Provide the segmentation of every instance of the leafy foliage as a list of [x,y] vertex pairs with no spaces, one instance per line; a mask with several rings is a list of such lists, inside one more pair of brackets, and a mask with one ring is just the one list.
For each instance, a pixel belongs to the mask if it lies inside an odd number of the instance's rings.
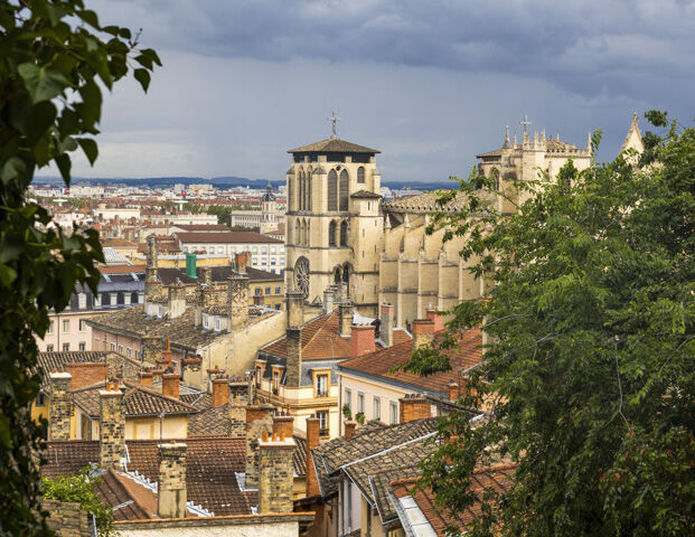
[[76,476],[60,476],[53,479],[43,478],[42,483],[44,498],[68,502],[79,503],[82,509],[95,517],[97,531],[100,537],[110,537],[118,534],[113,527],[113,519],[112,510],[108,505],[104,504],[93,488],[103,478],[93,476],[90,467],[82,469]]
[[[695,523],[695,257],[695,129],[678,129],[673,122],[666,134],[652,143],[653,165],[636,170],[621,156],[611,163],[578,171],[570,160],[554,182],[547,178],[495,192],[495,179],[473,175],[460,183],[470,202],[459,214],[439,214],[436,222],[469,239],[461,255],[470,261],[472,271],[489,283],[484,300],[457,306],[450,327],[455,330],[482,323],[489,337],[483,365],[472,374],[462,403],[491,409],[483,424],[472,425],[463,414],[455,413],[439,423],[440,448],[425,464],[421,485],[433,488],[439,505],[451,515],[453,533],[461,526],[460,514],[476,500],[482,503],[481,513],[470,529],[473,535],[558,536],[671,536],[692,534]],[[519,464],[509,491],[488,490],[481,494],[471,488],[471,471],[503,459]],[[425,373],[449,367],[447,360],[432,361],[416,355],[406,367]],[[508,197],[519,209],[510,216],[499,216],[492,201],[497,196]],[[660,127],[668,126],[663,112],[647,115]]]
[[44,523],[36,517],[40,488],[37,461],[42,431],[31,419],[30,406],[40,388],[41,374],[36,367],[37,350],[34,335],[43,336],[47,329],[49,308],[59,311],[64,309],[77,281],[96,287],[100,275],[94,262],[104,260],[96,231],[76,229],[67,234],[52,224],[48,211],[24,199],[36,169],[55,163],[67,186],[70,182],[71,152],[80,149],[92,164],[98,156],[97,136],[102,104],[101,84],[109,89],[136,65],[137,78],[145,91],[149,83],[149,72],[161,62],[153,50],[138,48],[137,38],[126,28],[100,25],[96,13],[85,8],[82,0],[34,0],[30,2],[8,1],[0,3],[0,504],[9,516],[0,516],[0,535],[43,535],[49,533]]

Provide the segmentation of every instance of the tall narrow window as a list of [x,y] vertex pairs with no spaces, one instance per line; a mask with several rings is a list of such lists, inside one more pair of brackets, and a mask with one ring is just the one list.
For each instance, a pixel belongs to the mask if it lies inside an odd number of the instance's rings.
[[363,166],[358,167],[357,176],[357,183],[364,184],[365,182],[365,170]]
[[304,196],[304,173],[299,171],[298,178],[298,210],[303,210]]
[[316,393],[317,397],[328,397],[328,374],[320,374],[316,376]]
[[349,180],[347,170],[343,169],[340,174],[339,193],[340,206],[339,209],[341,211],[347,211],[348,209]]
[[295,244],[300,244],[302,243],[301,230],[301,225],[299,220],[298,218],[295,222],[295,234],[294,241],[295,239]]
[[310,171],[308,172],[307,173],[307,182],[306,186],[307,192],[307,199],[306,210],[307,210],[311,211],[312,207],[312,176]]
[[321,436],[325,436],[329,435],[329,410],[321,410],[316,412],[316,415],[319,420],[319,433]]
[[340,245],[343,246],[347,246],[348,226],[348,224],[346,220],[345,220],[341,222],[340,229]]
[[336,222],[332,220],[329,224],[328,231],[328,245],[331,246],[336,246]]
[[328,200],[327,211],[334,211],[338,210],[337,202],[338,182],[337,174],[335,170],[330,170],[328,177],[328,185],[327,183],[328,191]]

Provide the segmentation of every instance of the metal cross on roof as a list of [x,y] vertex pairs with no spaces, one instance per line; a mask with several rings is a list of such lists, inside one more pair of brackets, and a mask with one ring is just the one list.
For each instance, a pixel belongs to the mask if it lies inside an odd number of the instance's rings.
[[520,122],[520,125],[522,125],[524,130],[525,135],[527,132],[527,127],[533,124],[531,123],[533,122],[528,121],[527,115],[525,113],[523,121]]
[[332,122],[332,138],[337,138],[337,122],[342,120],[342,118],[339,118],[336,114],[334,110],[331,115],[327,119],[327,120]]

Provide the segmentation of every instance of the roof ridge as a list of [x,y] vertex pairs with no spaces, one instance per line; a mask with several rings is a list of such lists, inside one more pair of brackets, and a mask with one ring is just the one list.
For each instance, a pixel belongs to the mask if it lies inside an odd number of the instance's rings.
[[400,448],[414,443],[418,441],[427,439],[435,435],[437,431],[433,431],[422,436],[407,441],[385,449],[379,452],[369,455],[357,460],[350,462],[340,466],[340,469],[345,469],[347,467],[372,458],[395,450]]

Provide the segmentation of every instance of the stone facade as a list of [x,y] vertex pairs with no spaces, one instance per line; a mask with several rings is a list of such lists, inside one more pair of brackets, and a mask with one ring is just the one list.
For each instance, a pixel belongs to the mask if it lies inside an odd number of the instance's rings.
[[123,408],[123,393],[116,382],[106,384],[106,389],[99,391],[100,399],[100,464],[103,469],[115,468],[121,470],[121,457],[125,450],[125,416]]
[[278,513],[289,513],[293,511],[293,471],[292,458],[295,447],[295,442],[292,437],[286,437],[274,433],[270,438],[266,432],[258,442],[260,471],[259,496],[259,514]]
[[230,422],[230,436],[235,437],[242,437],[246,435],[246,408],[249,404],[250,400],[250,384],[246,381],[231,381],[229,384],[228,409]]
[[72,396],[70,392],[72,375],[66,372],[56,372],[50,374],[50,402],[49,427],[48,436],[49,440],[70,440],[71,420],[74,410]]
[[49,529],[56,533],[56,537],[91,537],[88,519],[88,513],[82,510],[79,503],[73,502],[63,502],[56,500],[43,500],[41,504],[42,509],[48,512],[49,514],[46,520]]
[[162,518],[182,518],[186,516],[187,510],[186,506],[187,498],[186,473],[186,455],[187,445],[181,443],[159,444],[159,453],[160,459],[158,489],[158,515]]

